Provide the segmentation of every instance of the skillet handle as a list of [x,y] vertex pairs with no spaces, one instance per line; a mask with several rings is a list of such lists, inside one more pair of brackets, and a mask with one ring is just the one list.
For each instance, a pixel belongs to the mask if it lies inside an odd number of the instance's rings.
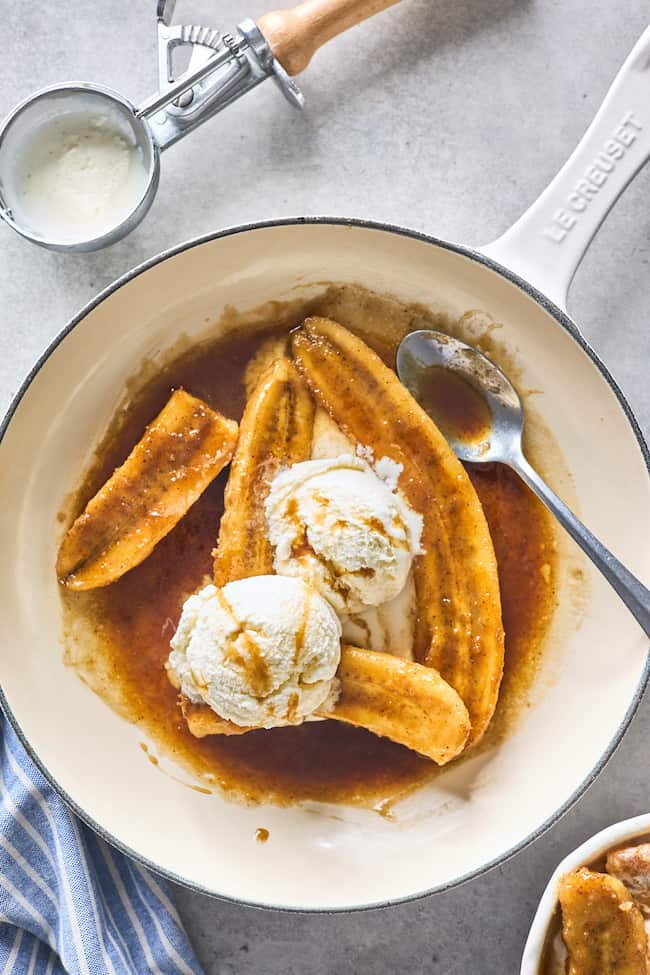
[[555,178],[537,200],[501,238],[478,250],[523,277],[564,309],[571,281],[593,237],[615,202],[650,156],[650,27],[642,35],[619,72],[594,120],[576,149]]
[[398,0],[305,0],[292,9],[275,11],[264,15],[258,20],[258,26],[269,44],[275,57],[290,76],[294,76],[304,70],[317,50],[325,43],[339,34],[400,1]]

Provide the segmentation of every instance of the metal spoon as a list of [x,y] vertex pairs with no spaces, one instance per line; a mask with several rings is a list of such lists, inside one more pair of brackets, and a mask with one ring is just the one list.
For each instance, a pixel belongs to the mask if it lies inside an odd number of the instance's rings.
[[[443,333],[432,330],[419,330],[408,334],[400,344],[397,355],[397,369],[399,377],[422,407],[437,421],[452,448],[460,460],[477,464],[499,462],[511,467],[546,506],[607,579],[646,633],[650,637],[650,591],[612,555],[610,551],[587,529],[530,465],[523,454],[522,441],[524,410],[518,394],[504,373],[478,350]],[[469,422],[462,425],[442,421],[431,394],[436,381],[442,381],[450,392],[451,404],[463,394],[469,407]]]

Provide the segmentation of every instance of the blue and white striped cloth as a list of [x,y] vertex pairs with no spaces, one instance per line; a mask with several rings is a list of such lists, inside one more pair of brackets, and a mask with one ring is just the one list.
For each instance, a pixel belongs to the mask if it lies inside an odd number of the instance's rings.
[[0,716],[2,740],[0,776],[0,973],[9,975],[203,975],[165,884],[133,861],[114,850],[75,817],[35,767],[7,721]]

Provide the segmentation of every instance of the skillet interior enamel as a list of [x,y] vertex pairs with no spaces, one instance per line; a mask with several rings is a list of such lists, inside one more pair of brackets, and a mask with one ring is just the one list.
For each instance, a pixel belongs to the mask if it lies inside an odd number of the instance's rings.
[[[467,251],[394,230],[370,225],[313,221],[246,228],[187,246],[133,275],[85,312],[39,366],[13,406],[0,446],[0,542],[4,556],[0,573],[0,605],[11,640],[3,654],[0,676],[10,717],[42,767],[78,811],[113,841],[174,878],[208,892],[257,904],[307,910],[361,908],[446,888],[500,860],[529,841],[587,786],[623,733],[646,681],[646,644],[641,633],[605,582],[590,572],[584,604],[576,610],[569,572],[561,595],[566,612],[558,614],[533,708],[503,745],[454,768],[404,801],[393,823],[369,810],[348,807],[244,808],[192,790],[142,759],[139,732],[103,705],[62,662],[59,601],[53,569],[57,539],[55,528],[61,498],[75,486],[139,362],[172,348],[181,333],[200,337],[228,304],[241,309],[295,296],[295,286],[322,280],[354,282],[457,314],[481,307],[504,325],[499,335],[516,360],[524,388],[541,391],[534,404],[557,440],[574,480],[581,516],[641,578],[650,570],[650,510],[645,450],[629,411],[611,381],[559,313]],[[269,840],[261,846],[254,838],[257,828],[269,829]],[[556,480],[553,487],[569,496],[574,488]]]

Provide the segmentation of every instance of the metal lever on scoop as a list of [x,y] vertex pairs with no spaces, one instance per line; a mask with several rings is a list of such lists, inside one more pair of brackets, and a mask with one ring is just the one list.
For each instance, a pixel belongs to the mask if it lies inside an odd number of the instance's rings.
[[[150,121],[154,138],[160,149],[168,147],[269,77],[274,79],[289,102],[296,108],[303,108],[304,97],[290,76],[303,70],[319,47],[338,34],[399,1],[395,0],[307,0],[291,10],[279,11],[262,16],[258,25],[248,18],[237,26],[237,38],[214,29],[192,25],[171,25],[176,0],[158,0],[157,11],[159,66],[159,91],[136,109],[136,116]],[[177,79],[173,79],[172,58],[174,48],[190,44],[192,51],[189,70]]]
[[[176,0],[157,0],[159,90],[136,109],[136,117],[150,121],[153,136],[160,149],[167,148],[269,77],[273,77],[293,107],[301,108],[304,100],[300,91],[275,59],[268,44],[254,22],[248,18],[237,27],[237,38],[214,29],[195,25],[171,25]],[[190,46],[192,51],[189,70],[177,79],[172,78],[172,51],[181,46]]]

